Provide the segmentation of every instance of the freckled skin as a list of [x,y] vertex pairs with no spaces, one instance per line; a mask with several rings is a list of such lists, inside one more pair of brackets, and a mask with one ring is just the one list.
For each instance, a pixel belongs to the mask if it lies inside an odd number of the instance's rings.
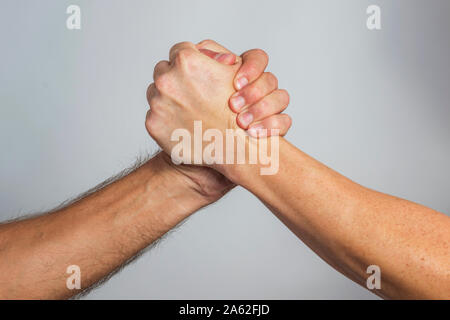
[[[249,190],[264,202],[287,227],[328,263],[348,277],[364,286],[369,275],[365,272],[370,265],[378,265],[381,270],[381,289],[372,291],[384,298],[450,298],[450,218],[443,214],[415,203],[368,189],[353,182],[305,154],[281,137],[279,153],[279,171],[274,175],[260,175],[260,165],[217,164],[212,167],[233,182]],[[217,107],[223,99],[215,93],[215,86],[207,86],[201,77],[186,77],[182,71],[170,71],[171,77],[169,81],[175,84],[183,96],[178,105],[177,126],[190,130],[190,115],[213,128],[233,128],[235,124],[230,125],[229,116],[217,111]],[[199,57],[193,50],[189,56],[185,56],[187,64],[195,65],[194,74],[206,73],[215,79],[223,79],[218,73],[223,72],[212,66],[199,63]],[[154,130],[157,141],[165,148],[169,142],[167,134],[162,131]],[[161,118],[156,121],[165,128],[173,125]],[[194,101],[203,108],[201,112],[189,105]],[[226,70],[222,76],[230,77]],[[207,101],[218,101],[211,105]],[[174,95],[166,91],[169,97]],[[185,90],[193,88],[198,90]]]
[[216,169],[233,181],[249,190],[262,200],[286,226],[329,264],[348,277],[366,287],[366,279],[370,276],[366,272],[367,266],[376,265],[381,268],[381,289],[371,291],[384,298],[399,299],[450,299],[450,218],[443,214],[418,204],[368,189],[346,178],[305,154],[281,137],[280,142],[280,168],[277,174],[270,176],[260,176],[257,166],[222,166]]

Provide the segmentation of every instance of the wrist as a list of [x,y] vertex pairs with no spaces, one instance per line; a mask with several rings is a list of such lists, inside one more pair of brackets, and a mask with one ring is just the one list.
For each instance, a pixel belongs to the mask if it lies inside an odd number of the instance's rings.
[[235,147],[228,150],[224,149],[224,161],[219,164],[214,164],[213,168],[222,174],[234,183],[245,187],[249,183],[259,176],[274,175],[278,173],[280,156],[279,153],[281,137],[275,136],[264,138],[254,138],[245,134],[237,136],[236,140],[240,139],[239,143],[235,141]]
[[[213,202],[208,196],[199,191],[198,183],[180,170],[179,166],[173,164],[169,156],[165,152],[160,152],[145,164],[147,170],[153,172],[157,177],[158,185],[158,189],[160,189],[166,194],[176,198],[177,205],[187,209],[187,211],[193,210],[189,214],[196,210]],[[148,184],[152,184],[151,179]],[[152,190],[152,188],[148,188],[148,190]]]

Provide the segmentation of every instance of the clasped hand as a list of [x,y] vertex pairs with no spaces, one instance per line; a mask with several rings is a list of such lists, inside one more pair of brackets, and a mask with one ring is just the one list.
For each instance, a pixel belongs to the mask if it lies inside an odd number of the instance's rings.
[[[223,137],[227,136],[227,130],[234,130],[239,134],[244,135],[244,129],[249,136],[261,138],[272,135],[285,135],[291,124],[290,116],[281,113],[289,104],[289,94],[284,90],[278,89],[278,79],[272,74],[264,71],[268,62],[267,54],[257,49],[248,51],[239,57],[213,41],[207,40],[196,45],[188,42],[179,43],[172,47],[169,54],[169,61],[159,61],[154,70],[154,82],[148,87],[147,96],[150,107],[146,119],[146,127],[149,133],[176,164],[183,163],[201,165],[210,165],[216,169],[219,169],[213,165],[226,163],[225,159],[221,162],[222,156],[216,157],[219,161],[209,161],[202,158],[203,150],[200,150],[200,157],[195,156],[199,151],[194,149],[197,143],[195,137],[198,132],[214,132]],[[188,134],[190,151],[183,150],[178,160],[174,155],[180,154],[174,150],[178,144],[178,138],[184,133]]]

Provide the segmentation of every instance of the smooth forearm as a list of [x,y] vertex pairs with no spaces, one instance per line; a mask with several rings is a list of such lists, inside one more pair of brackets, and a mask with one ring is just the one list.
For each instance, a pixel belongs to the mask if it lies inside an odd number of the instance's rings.
[[318,162],[291,145],[286,140],[280,139],[280,169],[276,175],[260,176],[258,166],[229,166],[224,169],[224,173],[259,197],[292,231],[325,260],[338,270],[359,283],[364,284],[367,277],[366,268],[370,265],[379,265],[382,273],[382,289],[376,293],[385,297],[400,298],[447,297],[450,291],[450,272],[448,268],[450,264],[450,219],[443,214],[414,203],[364,188]]
[[62,210],[31,219],[0,225],[0,297],[5,298],[67,298],[79,292],[68,290],[66,286],[66,280],[69,276],[66,272],[67,266],[76,265],[81,268],[81,287],[85,289],[103,278],[179,223],[193,212],[209,203],[194,190],[187,179],[179,174],[166,162],[160,156],[156,156],[134,172]]

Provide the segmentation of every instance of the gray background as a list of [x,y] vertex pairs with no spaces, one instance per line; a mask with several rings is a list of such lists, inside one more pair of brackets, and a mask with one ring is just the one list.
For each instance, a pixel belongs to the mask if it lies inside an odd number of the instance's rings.
[[[301,149],[361,184],[424,204],[448,214],[450,207],[449,133],[450,69],[450,1],[378,1],[316,1],[111,1],[44,1],[2,0],[0,6],[0,220],[52,208],[60,202],[82,192],[131,164],[139,153],[158,150],[143,128],[147,106],[145,94],[155,63],[166,58],[171,44],[186,40],[197,42],[206,38],[213,38],[238,53],[256,47],[265,49],[272,58],[268,69],[278,76],[281,86],[291,93],[291,105],[288,111],[295,121],[287,138]],[[346,279],[316,256],[280,223],[267,209],[245,190],[236,189],[219,202],[196,214],[158,246],[86,298],[97,298],[258,299],[377,298],[373,294]],[[367,31],[365,10],[369,4],[379,4],[382,10],[382,31]],[[66,30],[66,9],[69,4],[80,4],[82,11],[82,31]]]

